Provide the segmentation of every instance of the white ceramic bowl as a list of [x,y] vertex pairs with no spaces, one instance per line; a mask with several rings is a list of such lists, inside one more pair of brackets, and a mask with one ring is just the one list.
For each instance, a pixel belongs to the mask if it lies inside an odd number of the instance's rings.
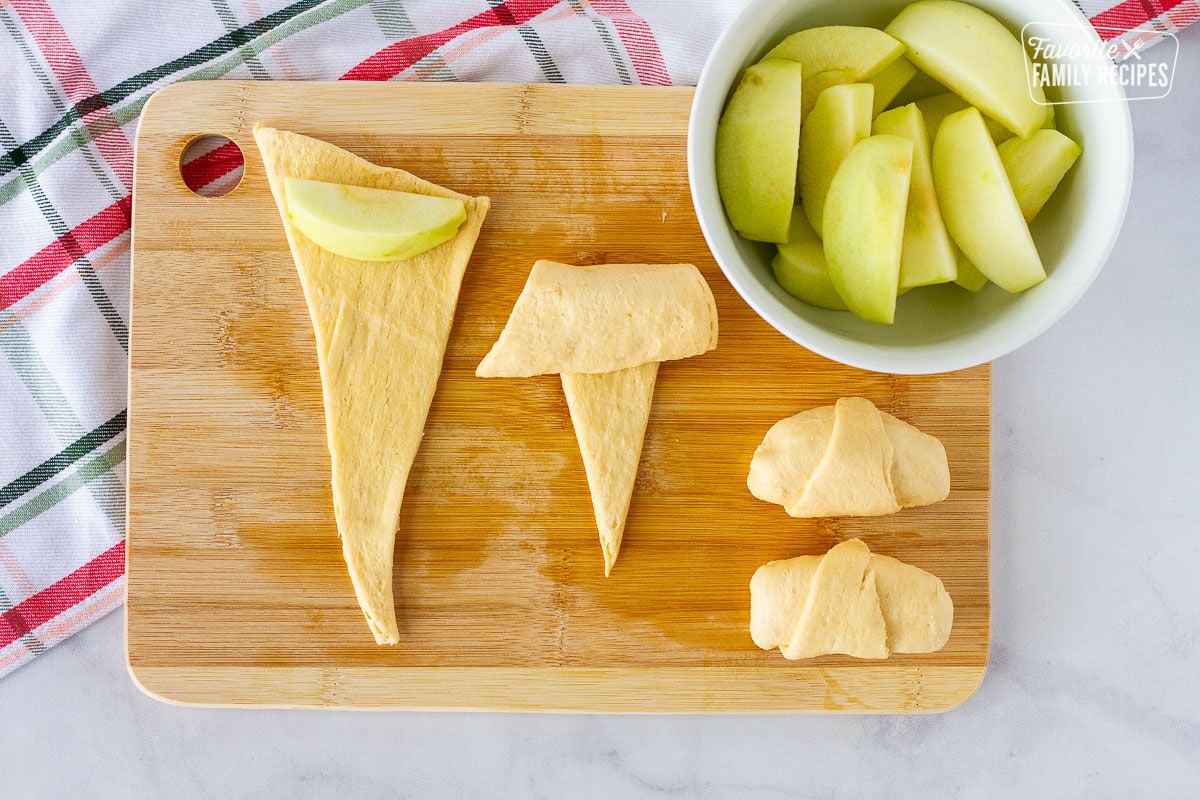
[[[884,27],[907,4],[904,0],[752,0],[718,40],[698,82],[689,123],[688,166],[692,198],[701,227],[713,255],[734,288],[761,317],[786,336],[814,352],[849,365],[880,372],[922,374],[952,371],[991,361],[1027,343],[1058,321],[1081,297],[1109,257],[1125,215],[1133,174],[1133,137],[1127,102],[1120,86],[1093,85],[1047,92],[1051,99],[1073,103],[1055,106],[1057,127],[1083,145],[1085,151],[1031,227],[1048,274],[1046,282],[1014,296],[991,284],[974,296],[954,285],[917,288],[899,299],[894,326],[865,322],[849,313],[817,309],[790,296],[775,282],[769,265],[775,248],[742,239],[730,226],[719,197],[715,173],[715,129],[725,101],[744,68],[793,31],[824,25],[845,24]],[[975,0],[975,4],[1019,31],[1028,22],[1065,24],[1055,42],[1098,42],[1095,31],[1070,0]]]

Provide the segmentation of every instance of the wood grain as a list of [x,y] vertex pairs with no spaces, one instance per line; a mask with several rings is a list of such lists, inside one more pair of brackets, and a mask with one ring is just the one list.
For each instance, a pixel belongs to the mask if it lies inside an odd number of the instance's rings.
[[[712,261],[691,208],[684,156],[691,90],[446,84],[318,84],[195,82],[168,87],[146,105],[138,135],[134,216],[129,452],[127,645],[131,671],[146,691],[180,703],[641,711],[925,711],[949,708],[969,696],[983,676],[988,650],[989,367],[927,378],[872,374],[830,363],[776,334],[739,299]],[[257,121],[324,139],[380,164],[401,167],[460,192],[491,196],[493,205],[465,279],[440,383],[402,509],[394,570],[402,643],[392,648],[374,646],[350,588],[333,519],[315,344],[298,282],[250,130]],[[476,380],[473,369],[496,338],[536,257],[575,263],[692,261],[704,272],[717,298],[721,346],[710,355],[662,365],[620,560],[606,581],[584,472],[557,375],[521,380]],[[850,536],[941,576],[955,603],[955,629],[942,652],[870,662],[832,656],[795,664],[754,647],[748,633],[750,575],[767,560],[823,551]],[[855,394],[943,439],[952,470],[952,495],[944,503],[876,519],[798,520],[750,496],[745,484],[750,457],[768,428],[784,416]],[[184,146],[203,133],[229,136],[243,149],[246,176],[231,194],[210,200],[187,191],[177,169]]]

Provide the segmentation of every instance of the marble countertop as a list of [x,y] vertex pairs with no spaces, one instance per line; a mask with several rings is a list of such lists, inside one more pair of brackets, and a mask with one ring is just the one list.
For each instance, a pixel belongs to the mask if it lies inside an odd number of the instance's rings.
[[1169,98],[1133,104],[1138,163],[1129,217],[1110,263],[1080,305],[1045,336],[993,366],[992,649],[988,674],[977,694],[956,711],[932,716],[610,716],[189,709],[164,705],[141,694],[126,676],[120,611],[0,682],[0,796],[7,798],[88,798],[533,797],[837,798],[842,797],[1200,797],[1200,343],[1200,25],[1182,34],[1177,80]]

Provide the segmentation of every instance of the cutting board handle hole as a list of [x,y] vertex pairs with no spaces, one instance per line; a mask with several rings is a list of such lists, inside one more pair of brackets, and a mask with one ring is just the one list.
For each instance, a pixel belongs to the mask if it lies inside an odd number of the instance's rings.
[[184,184],[195,194],[210,198],[221,197],[228,194],[240,184],[244,173],[244,158],[240,147],[226,136],[205,134],[193,138],[184,148],[180,157],[179,168]]

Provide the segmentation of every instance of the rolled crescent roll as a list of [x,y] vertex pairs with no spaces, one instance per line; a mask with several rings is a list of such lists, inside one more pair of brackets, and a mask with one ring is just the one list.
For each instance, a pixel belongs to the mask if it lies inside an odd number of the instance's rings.
[[893,513],[905,507],[926,505],[944,500],[950,492],[950,478],[945,449],[938,439],[876,408],[868,399],[843,397],[835,405],[815,408],[778,422],[768,432],[752,458],[747,484],[754,497],[783,506],[792,517],[875,516]]
[[641,264],[574,266],[539,259],[534,266],[500,336],[476,370],[477,377],[519,377],[563,373],[608,373],[649,363],[688,358],[716,348],[718,329],[714,296],[697,268],[690,264],[653,265]]
[[823,556],[807,556],[771,562],[757,569],[751,581],[751,638],[764,651],[778,647],[786,659],[802,659],[831,653],[870,659],[887,658],[890,653],[927,653],[941,649],[948,639],[953,621],[953,603],[941,580],[930,573],[886,556],[874,554],[857,538],[837,545]]

